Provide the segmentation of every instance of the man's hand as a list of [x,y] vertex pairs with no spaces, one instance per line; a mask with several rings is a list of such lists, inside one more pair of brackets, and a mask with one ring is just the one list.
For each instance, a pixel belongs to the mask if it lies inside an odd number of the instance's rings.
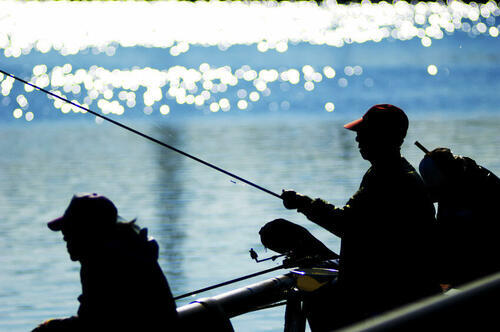
[[281,196],[281,197],[283,201],[283,205],[288,209],[299,209],[304,207],[309,204],[312,200],[312,199],[307,196],[303,195],[300,194],[292,190],[283,190]]

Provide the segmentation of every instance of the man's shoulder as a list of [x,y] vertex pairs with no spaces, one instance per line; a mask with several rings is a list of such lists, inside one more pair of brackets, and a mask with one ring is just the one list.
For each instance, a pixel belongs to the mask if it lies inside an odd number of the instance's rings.
[[400,174],[402,178],[410,183],[412,183],[416,185],[423,186],[424,184],[423,180],[420,175],[412,165],[404,158],[402,158],[401,166],[401,170]]
[[398,182],[405,181],[413,182],[423,184],[423,180],[419,174],[416,170],[405,158],[401,157],[400,163],[398,165],[394,165],[381,171],[379,170],[375,170],[374,167],[370,167],[365,173],[363,177],[362,183],[365,182],[365,183],[374,179],[380,178],[386,181],[390,178]]

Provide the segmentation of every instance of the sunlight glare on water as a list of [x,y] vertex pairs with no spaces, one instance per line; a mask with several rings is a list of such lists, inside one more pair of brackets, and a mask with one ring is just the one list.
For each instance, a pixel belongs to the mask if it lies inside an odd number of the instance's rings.
[[[449,4],[420,2],[415,4],[399,1],[394,4],[364,2],[360,4],[342,5],[327,1],[319,7],[315,2],[193,2],[129,2],[126,6],[113,2],[35,2],[29,3],[9,0],[1,2],[0,7],[5,14],[0,21],[0,48],[7,59],[26,56],[33,52],[44,54],[53,51],[65,56],[76,55],[91,49],[92,54],[105,54],[112,58],[119,47],[144,47],[169,49],[169,54],[174,57],[190,53],[193,46],[217,46],[222,52],[235,45],[254,45],[259,52],[287,53],[290,45],[301,43],[339,47],[354,43],[379,42],[386,39],[407,41],[418,37],[423,47],[431,47],[434,40],[440,40],[457,31],[467,32],[471,37],[482,35],[498,38],[498,27],[496,19],[500,14],[498,6],[493,0],[485,4],[465,3],[454,1]],[[163,116],[171,114],[170,108],[176,105],[191,105],[195,108],[212,112],[245,111],[254,103],[274,92],[278,84],[301,85],[305,92],[310,92],[332,80],[345,89],[349,85],[349,77],[364,75],[362,64],[354,64],[338,69],[329,65],[316,69],[310,64],[297,68],[272,68],[254,69],[247,65],[236,68],[228,66],[215,66],[205,63],[195,67],[174,64],[167,69],[134,66],[129,69],[109,69],[97,66],[79,67],[69,63],[49,67],[42,63],[34,65],[29,81],[38,86],[49,89],[83,107],[97,107],[102,114],[122,115],[141,104],[143,114],[150,115],[157,109]],[[248,93],[236,100],[227,97],[227,92],[242,87],[244,82],[251,82]],[[64,114],[83,111],[78,108],[54,99],[54,106]],[[13,86],[13,79],[1,75],[1,95],[9,96]],[[12,117],[22,119],[20,113],[29,106],[19,104],[20,110],[13,110]],[[326,112],[331,112],[335,100],[324,100]],[[277,105],[287,105],[288,101],[271,101],[269,108],[275,109]],[[427,69],[430,75],[437,75],[437,67],[432,63]],[[366,77],[365,86],[373,85],[373,78]],[[33,87],[24,86],[25,93],[33,92]],[[347,77],[336,77],[336,72],[344,72]],[[37,112],[33,111],[26,120],[35,118]],[[32,22],[37,22],[35,30]]]

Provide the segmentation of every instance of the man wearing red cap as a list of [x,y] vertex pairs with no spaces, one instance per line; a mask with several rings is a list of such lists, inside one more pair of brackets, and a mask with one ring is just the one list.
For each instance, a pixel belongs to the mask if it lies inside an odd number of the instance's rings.
[[48,223],[48,227],[53,231],[61,231],[67,244],[67,249],[71,260],[81,262],[81,272],[82,294],[78,299],[80,303],[77,316],[64,319],[49,320],[36,328],[33,332],[54,331],[177,331],[177,316],[176,307],[167,281],[158,263],[158,244],[147,236],[147,229],[141,229],[133,222],[120,222],[115,205],[106,197],[95,194],[74,195],[63,216]]
[[434,206],[428,197],[422,180],[416,171],[399,153],[408,128],[408,118],[401,109],[392,105],[382,104],[371,107],[362,118],[347,124],[343,127],[356,132],[360,155],[372,164],[364,176],[359,189],[350,199],[344,207],[339,208],[320,199],[313,199],[290,190],[283,190],[282,197],[285,208],[296,209],[310,220],[341,238],[341,245],[338,283],[334,287],[334,294],[325,291],[308,303],[308,318],[313,331],[327,330],[352,323],[440,291],[439,284],[434,275],[432,244],[434,240],[435,214]]

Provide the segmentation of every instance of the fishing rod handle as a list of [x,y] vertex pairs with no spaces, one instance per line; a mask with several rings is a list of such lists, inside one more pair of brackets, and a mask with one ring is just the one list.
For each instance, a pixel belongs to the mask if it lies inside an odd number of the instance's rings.
[[422,145],[422,144],[417,141],[416,140],[414,144],[427,155],[431,152]]

